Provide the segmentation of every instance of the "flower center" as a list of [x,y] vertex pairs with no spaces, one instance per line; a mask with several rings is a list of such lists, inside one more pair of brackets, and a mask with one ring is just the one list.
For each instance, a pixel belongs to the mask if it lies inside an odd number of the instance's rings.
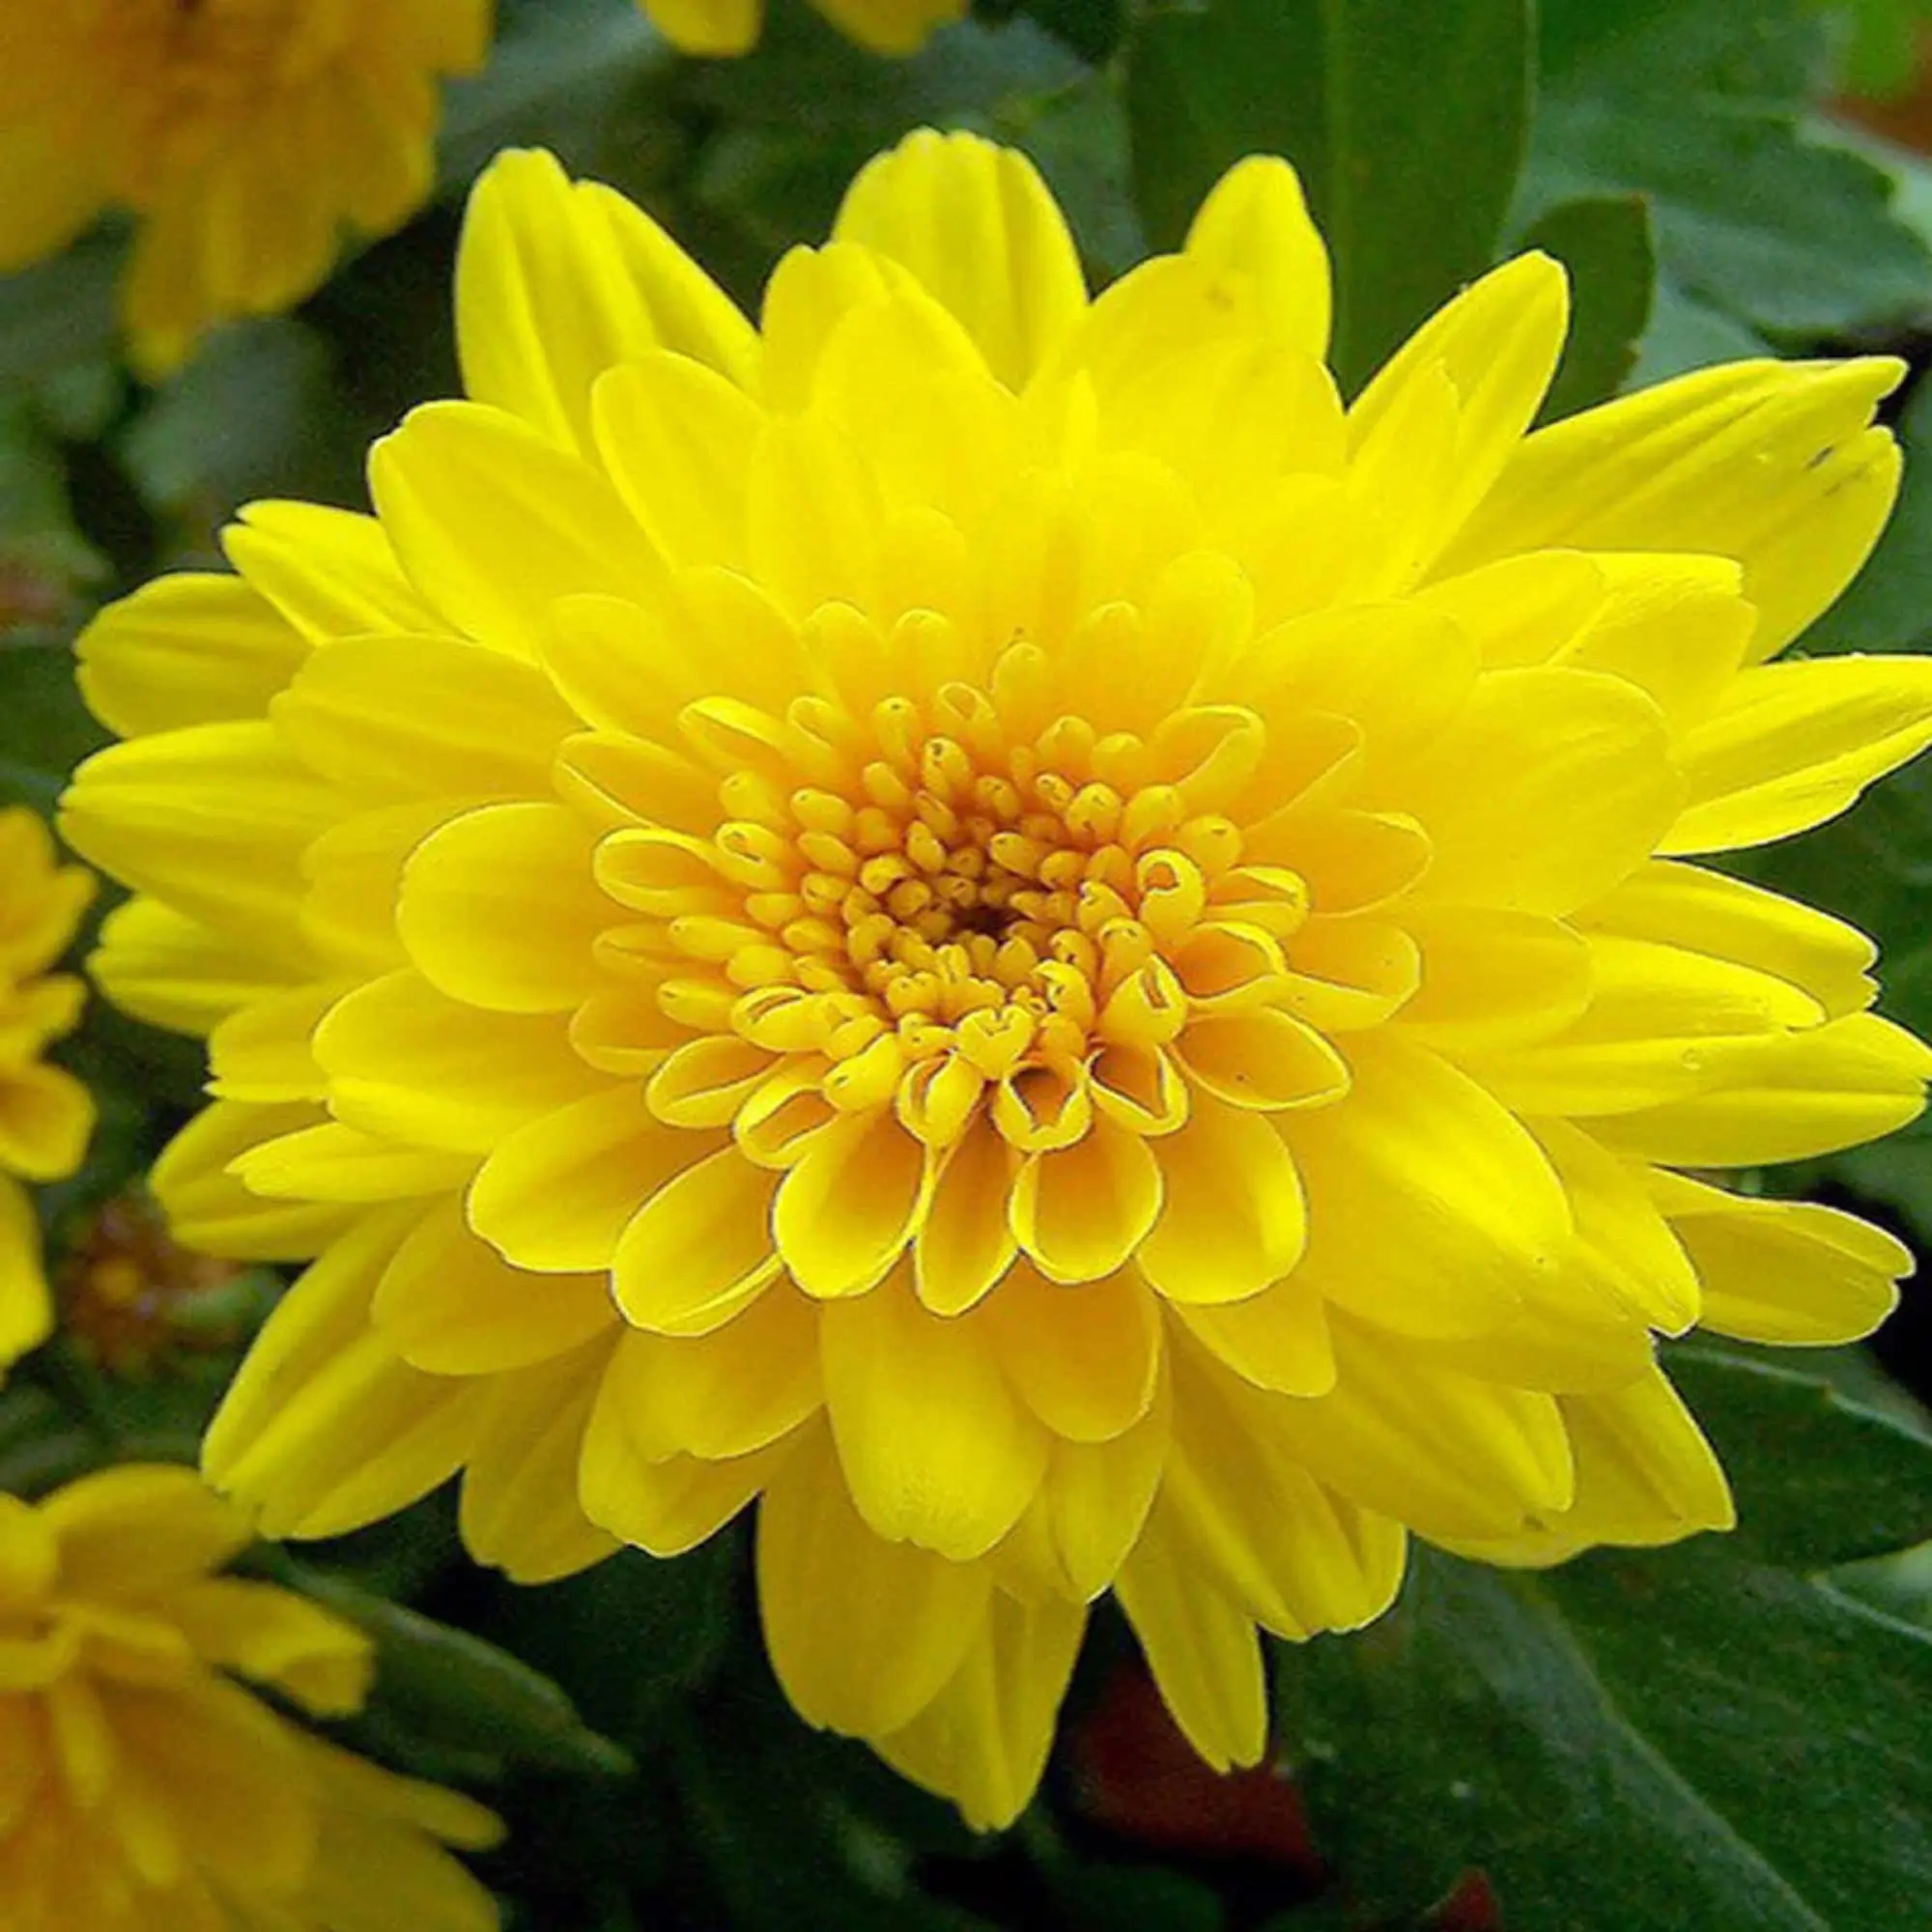
[[[1250,758],[1225,757],[1214,730],[1101,734],[1077,715],[1037,722],[1021,706],[955,682],[923,703],[896,695],[861,713],[812,697],[796,702],[781,721],[724,699],[690,706],[682,721],[690,741],[724,770],[719,794],[727,817],[707,841],[653,830],[607,840],[599,874],[619,901],[655,916],[667,950],[714,968],[733,989],[728,1027],[755,1048],[821,1061],[824,1096],[843,1111],[895,1102],[909,1128],[941,1144],[962,1129],[986,1084],[1001,1090],[993,1110],[1023,1142],[1068,1109],[1102,1059],[1137,1056],[1151,1063],[1202,1009],[1265,999],[1289,978],[1285,943],[1308,918],[1307,888],[1291,870],[1242,865],[1242,833],[1219,806],[1238,792]],[[689,982],[678,980],[660,998],[673,1012]],[[1137,1084],[1151,1093],[1161,1081],[1153,1066]],[[1250,719],[1233,721],[1229,734],[1259,729]]]

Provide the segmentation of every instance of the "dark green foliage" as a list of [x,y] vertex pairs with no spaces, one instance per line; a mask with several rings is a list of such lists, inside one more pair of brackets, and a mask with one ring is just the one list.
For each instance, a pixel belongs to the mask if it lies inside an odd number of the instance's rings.
[[1176,246],[1204,192],[1232,161],[1252,151],[1281,153],[1295,163],[1336,263],[1334,365],[1345,393],[1354,392],[1400,340],[1460,284],[1490,265],[1521,161],[1531,93],[1531,31],[1525,0],[1466,0],[1455,6],[1418,8],[1400,0],[1220,0],[1204,12],[1156,12],[1141,24],[1130,46],[1127,83],[1137,191],[1151,237],[1158,246]]

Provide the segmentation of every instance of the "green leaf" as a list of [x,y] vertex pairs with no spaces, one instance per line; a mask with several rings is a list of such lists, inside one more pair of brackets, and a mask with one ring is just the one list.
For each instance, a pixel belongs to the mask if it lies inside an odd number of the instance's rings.
[[1671,1349],[1666,1361],[1671,1378],[1697,1416],[1739,1493],[1751,1499],[1728,1547],[1776,1564],[1811,1571],[1864,1558],[1932,1538],[1932,1436],[1909,1419],[1872,1406],[1814,1373],[1699,1343]]
[[1932,299],[1932,254],[1890,210],[1895,181],[1882,167],[1800,123],[1825,72],[1824,24],[1804,0],[1629,0],[1610,8],[1596,0],[1547,0],[1541,13],[1541,100],[1524,185],[1524,206],[1535,211],[1586,192],[1637,191],[1653,197],[1662,268],[1673,285],[1751,327],[1778,335],[1840,332],[1908,317]]
[[51,629],[68,616],[81,588],[105,575],[105,562],[76,530],[70,508],[66,469],[62,454],[42,411],[27,400],[0,395],[0,639]]
[[674,1733],[672,1765],[695,1850],[708,1873],[725,1912],[699,1922],[727,1924],[741,1932],[792,1932],[800,1926],[826,1926],[848,1932],[989,1932],[986,1921],[958,1907],[922,1894],[907,1843],[885,1833],[848,1802],[842,1767],[868,1755],[858,1745],[808,1735],[780,1712],[754,1717],[744,1684],[734,1684],[699,1722],[686,1722]]
[[1577,413],[1615,395],[1631,374],[1650,315],[1657,270],[1647,204],[1638,196],[1605,196],[1569,201],[1548,211],[1520,239],[1520,247],[1543,249],[1566,265],[1572,283],[1572,322],[1563,355],[1542,412],[1543,421]]
[[967,21],[935,37],[922,52],[908,59],[882,61],[853,44],[805,7],[773,11],[755,60],[687,63],[682,71],[682,113],[718,129],[694,157],[686,225],[706,266],[749,303],[784,248],[825,239],[847,185],[865,162],[919,126],[966,127],[1027,146],[1027,129],[1043,103],[1085,81],[1090,71],[1065,43],[1024,16],[997,26]]
[[1334,366],[1345,392],[1352,393],[1408,332],[1464,282],[1491,265],[1521,162],[1529,117],[1531,36],[1524,0],[1461,0],[1454,6],[1417,7],[1412,0],[1214,0],[1203,11],[1151,13],[1128,42],[1127,97],[1139,201],[1150,234],[1159,247],[1178,245],[1200,201],[1226,168],[1249,152],[1280,153],[1295,163],[1335,263]]
[[1130,164],[1126,121],[1119,90],[1107,74],[1094,74],[1065,90],[1010,111],[1005,133],[1018,143],[1037,165],[1066,217],[1085,261],[1102,283],[1123,272],[1148,256],[1150,249],[1130,190]]
[[1762,336],[1661,275],[1654,289],[1650,324],[1639,346],[1637,359],[1629,386],[1640,388],[1693,370],[1723,362],[1770,355],[1775,352]]
[[1932,1492],[1932,1443],[1800,1377],[1687,1350],[1674,1358],[1730,1460],[1746,1531],[1655,1552],[1599,1552],[1544,1575],[1512,1575],[1421,1552],[1399,1609],[1371,1631],[1281,1653],[1278,1692],[1283,1737],[1363,1924],[1378,1914],[1419,1911],[1472,1863],[1493,1879],[1508,1924],[1597,1932],[1667,1925],[1674,1932],[1810,1932],[1918,1927],[1932,1876],[1932,1639],[1861,1604],[1810,1565],[1923,1521]]
[[0,387],[34,383],[78,364],[112,355],[117,345],[116,293],[127,251],[127,233],[118,227],[99,228],[63,253],[27,270],[0,277]]
[[1104,62],[1117,49],[1124,30],[1124,0],[983,0],[980,12],[997,16],[1022,11],[1064,42],[1087,61]]
[[377,1646],[377,1698],[385,1717],[433,1748],[550,1769],[621,1776],[632,1769],[631,1757],[620,1747],[584,1725],[568,1696],[553,1681],[499,1647],[336,1577],[283,1557],[274,1565],[279,1577],[365,1630]]
[[669,61],[669,49],[635,8],[610,6],[607,0],[548,0],[506,14],[492,58],[480,73],[450,85],[438,145],[441,192],[460,195],[498,151],[507,146],[543,146],[557,154],[568,168],[629,187],[640,186],[660,173],[676,138],[665,116],[645,109],[648,93]]
[[577,1577],[536,1589],[504,1584],[495,1600],[488,1626],[522,1657],[558,1681],[601,1728],[635,1745],[646,1740],[672,1700],[702,1686],[715,1673],[731,1632],[736,1549],[730,1538],[719,1536],[674,1561],[655,1558],[637,1550],[624,1550]]
[[71,648],[64,641],[22,641],[0,642],[0,804],[26,803],[44,813],[51,810],[74,762],[105,743],[105,735],[81,703],[73,679]]
[[330,346],[317,330],[300,320],[286,317],[239,323],[211,333],[186,368],[155,397],[127,429],[119,453],[147,505],[187,522],[196,531],[211,529],[249,499],[266,495],[301,497],[358,506],[365,497],[362,469],[368,442],[378,427],[341,405]]
[[1915,71],[1918,28],[1932,14],[1926,0],[1816,0],[1819,5],[1842,18],[1837,76],[1845,92],[1871,97],[1886,97],[1908,88]]

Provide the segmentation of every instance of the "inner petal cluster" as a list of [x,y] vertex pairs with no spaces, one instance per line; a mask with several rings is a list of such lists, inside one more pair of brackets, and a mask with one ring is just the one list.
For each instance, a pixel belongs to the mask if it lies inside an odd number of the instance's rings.
[[[1265,724],[1250,709],[1180,707],[1150,729],[1105,728],[1056,704],[1049,658],[1024,638],[997,652],[983,679],[939,679],[922,699],[898,691],[864,705],[810,693],[777,713],[735,697],[703,697],[678,712],[681,747],[714,768],[722,818],[708,837],[653,824],[611,832],[597,847],[595,872],[605,895],[636,919],[604,933],[605,958],[641,982],[598,997],[577,1016],[578,1046],[594,1060],[666,1016],[690,1033],[650,1069],[645,1099],[663,1123],[731,1131],[735,1159],[766,1173],[794,1169],[792,1195],[849,1218],[852,1191],[881,1195],[885,1235],[861,1246],[867,1265],[825,1279],[786,1248],[786,1229],[815,1217],[777,1209],[777,1246],[806,1287],[838,1293],[870,1285],[907,1241],[921,1240],[929,1280],[956,1272],[930,1251],[949,1222],[981,1259],[937,1299],[970,1300],[993,1285],[1017,1250],[963,1224],[1012,1219],[1018,1244],[1054,1279],[1093,1279],[1122,1264],[1151,1227],[1164,1199],[1158,1160],[1141,1145],[1179,1133],[1204,1106],[1265,1113],[1327,1104],[1349,1089],[1349,1066],[1309,1016],[1359,993],[1317,977],[1296,953],[1318,913],[1284,825]],[[1043,1198],[1065,1193],[1113,1206],[1086,1239],[1058,1239],[1030,1224]],[[1240,820],[1261,805],[1271,861],[1250,855]],[[1062,1176],[1052,1163],[1083,1150],[1094,1172]]]

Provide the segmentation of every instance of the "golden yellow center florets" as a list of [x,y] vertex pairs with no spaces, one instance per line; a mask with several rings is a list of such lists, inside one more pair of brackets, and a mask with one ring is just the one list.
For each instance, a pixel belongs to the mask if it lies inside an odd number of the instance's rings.
[[1242,832],[1214,804],[1199,761],[1130,731],[1102,735],[1077,715],[1022,726],[983,690],[951,683],[924,705],[894,696],[862,716],[814,698],[759,738],[777,754],[727,775],[719,789],[725,819],[707,841],[677,839],[612,864],[606,880],[624,902],[661,917],[667,948],[716,972],[737,991],[728,1025],[750,1046],[821,1062],[824,1098],[847,1113],[894,1102],[910,1130],[939,1146],[957,1136],[990,1087],[992,1118],[1015,1144],[1038,1148],[1078,1140],[1092,1121],[1087,1090],[1096,1067],[1146,1099],[1145,1132],[1170,1131],[1185,1119],[1184,1097],[1164,1090],[1158,1057],[1197,1016],[1283,998],[1291,976],[1286,945],[1310,913],[1304,883],[1288,867],[1243,865]]

